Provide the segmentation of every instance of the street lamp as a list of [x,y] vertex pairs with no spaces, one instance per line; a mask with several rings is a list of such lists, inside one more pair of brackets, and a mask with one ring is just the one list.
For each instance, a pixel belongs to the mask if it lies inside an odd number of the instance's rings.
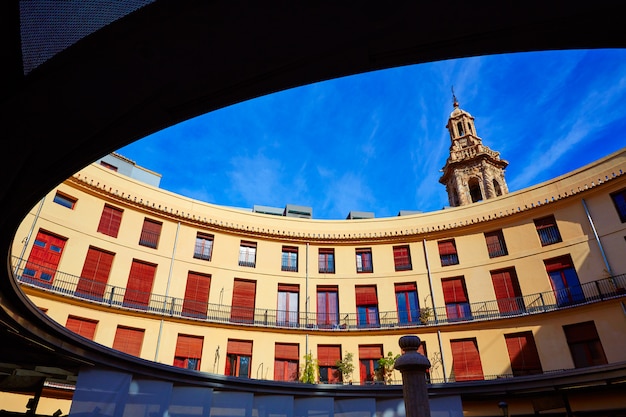
[[509,416],[508,409],[508,405],[506,402],[502,401],[498,403],[498,407],[502,410],[502,413],[503,417],[507,417]]

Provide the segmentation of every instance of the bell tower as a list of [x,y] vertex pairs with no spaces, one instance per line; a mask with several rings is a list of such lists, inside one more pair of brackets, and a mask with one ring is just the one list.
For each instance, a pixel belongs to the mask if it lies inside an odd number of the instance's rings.
[[508,188],[504,176],[504,171],[508,164],[505,160],[500,159],[500,153],[492,150],[483,144],[481,138],[477,135],[474,123],[474,118],[467,112],[459,108],[459,104],[453,90],[453,110],[448,120],[446,127],[450,134],[451,144],[449,150],[450,154],[442,170],[443,174],[439,180],[440,183],[446,186],[450,206],[459,206],[497,197],[508,193]]

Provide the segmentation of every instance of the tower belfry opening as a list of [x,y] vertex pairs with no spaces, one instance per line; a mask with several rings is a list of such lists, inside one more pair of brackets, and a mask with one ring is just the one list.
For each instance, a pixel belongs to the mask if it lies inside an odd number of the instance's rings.
[[500,158],[500,154],[483,144],[482,140],[477,134],[473,116],[466,111],[461,109],[453,90],[453,110],[445,127],[449,131],[451,143],[449,150],[450,154],[442,170],[442,175],[439,182],[446,186],[450,206],[461,206],[500,196],[508,193],[508,188],[503,174],[509,162]]

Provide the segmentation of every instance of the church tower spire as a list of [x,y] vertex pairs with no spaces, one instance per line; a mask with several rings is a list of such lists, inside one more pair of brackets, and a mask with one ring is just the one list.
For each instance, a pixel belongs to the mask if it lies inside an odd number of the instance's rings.
[[446,127],[450,134],[451,144],[449,150],[450,154],[442,170],[443,174],[439,180],[440,183],[446,186],[450,206],[455,207],[493,198],[508,193],[508,188],[504,176],[504,170],[509,165],[507,161],[500,159],[500,153],[492,150],[483,144],[481,138],[477,135],[473,116],[460,108],[456,96],[452,90],[454,108],[448,120]]

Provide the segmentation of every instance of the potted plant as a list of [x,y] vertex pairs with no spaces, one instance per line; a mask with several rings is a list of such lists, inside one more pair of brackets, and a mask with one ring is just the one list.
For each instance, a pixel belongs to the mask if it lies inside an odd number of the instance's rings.
[[305,383],[312,384],[316,383],[318,372],[318,366],[317,361],[313,358],[311,353],[309,353],[304,355],[304,364],[302,368],[301,373],[300,382]]
[[424,308],[420,308],[419,317],[420,322],[423,324],[428,324],[429,320],[432,315],[432,308],[428,307],[422,307]]
[[353,354],[349,352],[345,354],[344,358],[336,361],[336,365],[338,370],[341,374],[343,382],[347,382],[352,385],[351,377],[354,370],[353,359]]
[[393,356],[392,352],[388,352],[387,356],[379,359],[378,361],[377,378],[378,381],[384,384],[391,384],[393,381],[393,373],[395,362],[400,356],[400,354]]

